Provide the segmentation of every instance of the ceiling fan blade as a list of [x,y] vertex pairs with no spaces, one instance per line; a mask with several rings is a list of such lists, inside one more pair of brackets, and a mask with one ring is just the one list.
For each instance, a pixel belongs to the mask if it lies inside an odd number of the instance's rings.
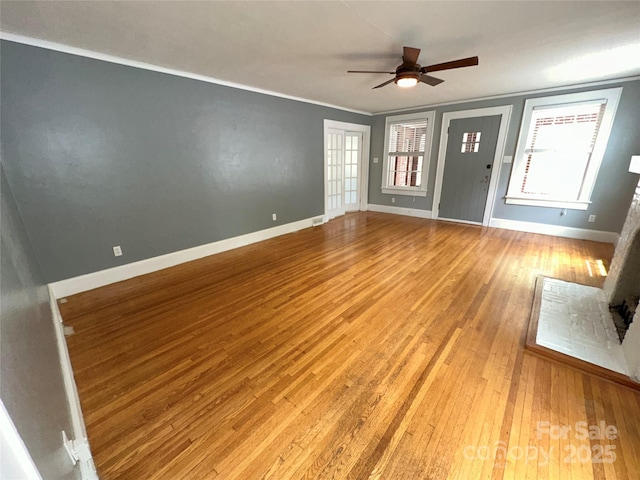
[[349,73],[383,73],[390,74],[394,74],[397,72],[379,71],[354,71],[350,70],[346,72]]
[[373,89],[375,89],[380,88],[389,84],[395,81],[395,76],[394,78],[372,88]]
[[417,48],[409,47],[404,46],[403,49],[403,61],[405,62],[414,64],[417,63],[419,55],[421,50]]
[[419,79],[420,82],[425,83],[431,86],[435,86],[440,84],[444,82],[444,80],[437,78],[424,74],[422,74]]
[[478,56],[473,56],[475,57],[471,57],[448,62],[441,63],[423,67],[419,70],[423,73],[445,70],[478,65]]

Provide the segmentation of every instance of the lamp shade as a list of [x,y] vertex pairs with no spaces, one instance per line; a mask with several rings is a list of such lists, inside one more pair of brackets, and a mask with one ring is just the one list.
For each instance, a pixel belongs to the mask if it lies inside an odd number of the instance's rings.
[[406,88],[415,86],[418,83],[417,78],[413,77],[405,77],[401,78],[397,78],[396,84],[400,87]]

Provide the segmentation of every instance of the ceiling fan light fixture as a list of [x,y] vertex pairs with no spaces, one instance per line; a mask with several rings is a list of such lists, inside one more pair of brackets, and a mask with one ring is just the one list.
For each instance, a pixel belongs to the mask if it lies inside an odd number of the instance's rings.
[[399,87],[405,88],[409,88],[414,86],[418,83],[418,79],[414,76],[402,76],[404,77],[397,78],[395,82]]
[[478,65],[478,56],[470,57],[437,64],[426,66],[422,66],[417,63],[420,52],[420,49],[412,47],[403,46],[402,64],[397,67],[395,71],[348,70],[348,73],[363,73],[370,74],[374,73],[385,74],[395,74],[395,77],[380,84],[373,87],[372,89],[377,89],[393,83],[402,88],[410,88],[419,83],[424,83],[430,86],[434,87],[444,82],[444,80],[429,75],[430,72],[434,72]]

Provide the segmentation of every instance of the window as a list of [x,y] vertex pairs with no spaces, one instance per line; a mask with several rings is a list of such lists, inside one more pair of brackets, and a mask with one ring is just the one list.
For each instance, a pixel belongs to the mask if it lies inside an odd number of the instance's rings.
[[515,204],[587,210],[591,195],[606,146],[622,88],[595,91],[526,100],[520,135],[506,199],[506,203]]
[[479,150],[479,146],[480,142],[481,132],[465,132],[463,135],[461,153],[477,153]]
[[382,192],[392,194],[426,196],[426,187],[434,119],[434,111],[425,113],[387,117],[386,123],[385,154],[383,169]]

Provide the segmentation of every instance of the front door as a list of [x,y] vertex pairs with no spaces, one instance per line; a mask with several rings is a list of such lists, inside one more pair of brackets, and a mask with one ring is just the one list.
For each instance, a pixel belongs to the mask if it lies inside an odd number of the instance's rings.
[[442,219],[459,220],[465,222],[482,224],[498,137],[501,119],[500,115],[453,119],[449,123],[442,189],[438,216]]

